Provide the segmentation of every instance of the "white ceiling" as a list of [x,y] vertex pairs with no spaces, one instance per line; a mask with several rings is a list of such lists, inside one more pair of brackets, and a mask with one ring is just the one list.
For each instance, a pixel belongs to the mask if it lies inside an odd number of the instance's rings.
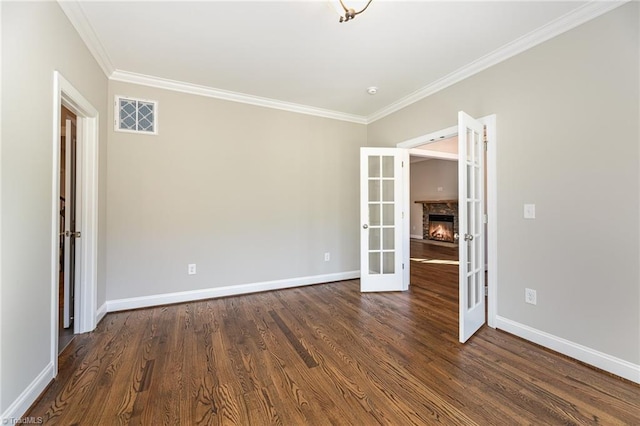
[[[310,1],[292,1],[126,2],[120,1],[68,3],[60,2],[63,8],[107,73],[123,79],[132,73],[196,85],[222,92],[229,92],[335,112],[365,122],[434,90],[480,70],[561,32],[578,23],[569,17],[585,15],[585,9],[593,5],[578,1],[562,2],[486,1],[396,1],[374,0],[366,11],[349,23],[340,23],[328,0]],[[365,90],[370,86],[378,86],[378,94],[372,97]]]

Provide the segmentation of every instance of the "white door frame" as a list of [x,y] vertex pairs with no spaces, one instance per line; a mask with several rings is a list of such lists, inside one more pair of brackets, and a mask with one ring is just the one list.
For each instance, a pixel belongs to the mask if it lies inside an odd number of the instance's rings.
[[62,104],[76,115],[78,133],[77,142],[80,147],[78,161],[78,177],[80,181],[79,196],[81,200],[80,214],[82,246],[79,261],[81,268],[80,273],[76,278],[76,305],[74,323],[74,333],[83,333],[93,330],[96,325],[97,301],[98,187],[98,138],[99,130],[98,111],[58,71],[54,71],[53,80],[53,131],[52,180],[51,287],[52,291],[51,302],[51,362],[54,367],[54,377],[58,373],[58,343],[59,255],[59,226],[61,111]]
[[[487,128],[487,158],[485,169],[487,180],[486,206],[487,210],[487,251],[486,255],[487,267],[487,284],[488,290],[487,305],[488,315],[487,322],[490,327],[496,328],[497,304],[497,290],[498,286],[497,269],[497,177],[496,169],[497,148],[496,114],[476,119]],[[453,160],[457,159],[457,154],[451,154],[414,148],[454,136],[459,132],[457,125],[398,143],[396,147],[409,149],[410,155]],[[407,212],[410,201],[409,194],[409,179],[403,183],[406,196]],[[407,232],[404,238],[408,240],[410,236]],[[409,215],[406,215],[405,220],[409,220]],[[404,227],[408,230],[408,223]]]

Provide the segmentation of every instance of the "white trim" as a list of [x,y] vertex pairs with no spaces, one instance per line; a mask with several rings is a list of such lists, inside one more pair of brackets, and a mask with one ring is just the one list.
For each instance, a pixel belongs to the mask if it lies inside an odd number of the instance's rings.
[[90,24],[79,1],[63,0],[57,0],[58,4],[69,20],[104,73],[108,77],[111,75],[115,68],[105,48],[100,41],[97,35]]
[[396,145],[399,148],[406,148],[410,149],[442,140],[457,136],[458,132],[457,126],[453,126],[435,132],[419,136],[402,142]]
[[498,299],[497,295],[498,287],[498,250],[497,243],[498,239],[497,176],[497,116],[494,114],[477,120],[487,127],[487,146],[485,170],[487,175],[486,198],[487,224],[486,224],[487,236],[487,250],[485,258],[487,274],[488,303],[487,310],[487,322],[490,327],[496,328],[496,319],[498,311]]
[[[1,250],[2,244],[0,244],[0,309],[2,309],[2,291],[3,287],[2,282],[2,248]],[[0,420],[2,420],[2,391],[3,385],[2,363],[0,359]],[[2,68],[1,64],[2,60],[2,31],[0,27],[0,95],[2,92]],[[2,185],[0,185],[0,241],[2,241],[2,193],[1,189]],[[2,175],[2,132],[0,128],[0,178]],[[2,341],[4,340],[1,335],[2,325],[2,315],[0,315],[0,354],[2,354]],[[0,26],[2,25],[2,13],[3,5],[0,1]],[[2,106],[3,102],[0,97],[0,123],[2,120]]]
[[96,324],[100,324],[99,323],[104,317],[107,313],[107,304],[106,302],[98,308],[96,312]]
[[[402,150],[401,158],[402,162],[402,185],[403,200],[401,201],[402,217],[402,235],[410,235],[411,206],[410,189],[410,183],[411,179],[410,174],[410,156],[408,150]],[[410,238],[400,238],[402,253],[401,252],[402,260],[403,282],[402,290],[405,291],[409,289],[410,283]],[[403,184],[405,181],[408,184]]]
[[53,365],[53,376],[57,375],[58,335],[58,325],[59,317],[58,313],[59,295],[59,258],[60,254],[59,245],[59,207],[60,185],[60,144],[61,136],[60,132],[61,114],[61,84],[57,71],[54,71],[53,92],[53,131],[52,174],[52,241],[51,278],[52,282],[51,287],[51,307],[50,330],[51,336],[50,361]]
[[367,124],[366,117],[357,115],[344,113],[325,109],[271,99],[204,86],[141,74],[120,70],[116,70],[109,76],[110,80],[141,85],[219,99],[275,109],[297,113],[321,117],[362,124]]
[[355,279],[360,278],[360,271],[348,271],[348,272],[302,277],[280,280],[210,288],[197,290],[160,294],[123,299],[110,300],[106,302],[107,308],[107,312],[113,312],[155,306],[215,298],[282,289],[316,284]]
[[410,234],[410,238],[413,239],[420,239],[420,240],[424,239],[423,235],[415,234]]
[[458,161],[459,157],[457,153],[450,153],[413,148],[409,150],[409,155],[416,157],[424,157],[432,159],[439,159],[447,161]]
[[58,272],[59,252],[59,238],[58,234],[59,220],[59,167],[61,104],[65,106],[77,115],[81,133],[78,139],[82,146],[80,162],[81,166],[80,175],[81,182],[80,197],[82,201],[81,213],[81,251],[79,284],[75,287],[79,290],[78,308],[74,320],[74,333],[81,333],[93,330],[96,325],[97,295],[98,209],[98,144],[99,132],[98,111],[57,71],[53,73],[53,145],[52,162],[52,233],[51,284],[52,288],[51,303],[51,338],[50,359],[55,377],[58,366],[58,294],[59,276]]
[[54,365],[50,362],[25,390],[9,406],[1,415],[0,419],[3,424],[13,424],[11,420],[21,418],[42,393],[54,377]]
[[580,7],[519,38],[470,63],[424,87],[408,95],[367,117],[367,124],[374,122],[442,90],[466,79],[486,69],[538,45],[616,8],[631,0],[598,1],[593,0]]
[[221,99],[288,111],[363,124],[369,124],[393,113],[501,62],[593,19],[626,3],[631,0],[598,1],[594,0],[511,42],[434,82],[367,116],[350,114],[229,91],[120,70],[115,68],[107,52],[89,22],[79,1],[58,0],[59,5],[68,18],[107,77],[114,80]]
[[555,351],[588,364],[636,383],[640,383],[640,365],[635,364],[593,349],[551,334],[536,329],[497,315],[496,320],[497,328]]
[[81,283],[84,284],[80,293],[81,303],[79,313],[76,317],[78,327],[77,332],[82,333],[91,331],[96,328],[97,293],[98,233],[98,194],[99,188],[98,178],[99,156],[99,118],[96,110],[94,118],[86,117],[80,120],[83,124],[82,151],[83,157],[82,162],[83,166],[82,173],[82,221],[81,225],[82,235],[82,261]]

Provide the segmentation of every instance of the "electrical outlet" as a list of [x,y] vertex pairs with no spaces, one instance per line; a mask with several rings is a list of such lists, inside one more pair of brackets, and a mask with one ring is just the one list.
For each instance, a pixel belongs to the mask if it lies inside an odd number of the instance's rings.
[[328,252],[327,251],[324,255],[324,261],[326,262],[330,261],[330,253]]
[[537,295],[536,290],[535,290],[527,288],[525,290],[525,302],[531,304],[536,305],[537,303]]
[[196,264],[188,264],[188,275],[195,275],[196,273]]

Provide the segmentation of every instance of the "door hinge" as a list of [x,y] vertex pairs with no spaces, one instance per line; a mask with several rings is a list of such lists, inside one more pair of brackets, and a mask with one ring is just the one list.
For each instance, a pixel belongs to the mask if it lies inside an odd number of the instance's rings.
[[404,210],[402,213],[402,219],[404,219]]
[[404,165],[404,161],[401,161],[401,166],[403,169]]
[[484,150],[487,151],[488,151],[488,143],[485,139],[484,144]]
[[404,262],[402,265],[402,268],[404,271],[405,267]]
[[483,217],[483,221],[486,225],[488,222],[488,218],[487,214],[484,214]]

